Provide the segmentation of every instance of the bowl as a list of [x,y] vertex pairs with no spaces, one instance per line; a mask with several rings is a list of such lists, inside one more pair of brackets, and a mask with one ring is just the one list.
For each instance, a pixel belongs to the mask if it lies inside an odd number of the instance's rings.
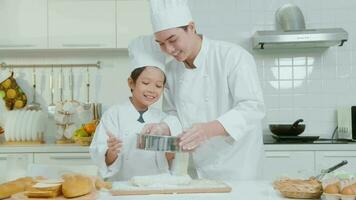
[[300,124],[298,123],[303,122],[303,119],[299,119],[292,124],[270,124],[269,127],[270,131],[274,134],[278,136],[297,136],[304,132],[305,128],[305,124]]

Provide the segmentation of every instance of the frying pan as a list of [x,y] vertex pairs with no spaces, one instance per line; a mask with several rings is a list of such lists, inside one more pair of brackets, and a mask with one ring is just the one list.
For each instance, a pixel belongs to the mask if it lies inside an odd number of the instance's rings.
[[300,124],[298,123],[303,122],[303,119],[299,119],[292,124],[270,124],[269,127],[272,133],[278,136],[296,136],[301,134],[305,129],[305,124]]

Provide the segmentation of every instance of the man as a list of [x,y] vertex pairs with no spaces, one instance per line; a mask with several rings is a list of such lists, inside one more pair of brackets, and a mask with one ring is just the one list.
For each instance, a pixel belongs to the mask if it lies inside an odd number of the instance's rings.
[[[155,39],[163,52],[174,58],[169,61],[166,66],[167,83],[163,101],[163,110],[170,114],[178,116],[185,130],[180,136],[181,140],[180,145],[184,150],[191,151],[195,167],[199,177],[204,178],[232,180],[243,180],[256,178],[259,164],[263,151],[261,120],[264,116],[264,106],[262,93],[260,87],[255,64],[253,57],[245,50],[235,44],[212,40],[196,33],[196,28],[191,16],[186,0],[151,0],[151,17]],[[145,132],[154,132],[157,126],[147,126]]]

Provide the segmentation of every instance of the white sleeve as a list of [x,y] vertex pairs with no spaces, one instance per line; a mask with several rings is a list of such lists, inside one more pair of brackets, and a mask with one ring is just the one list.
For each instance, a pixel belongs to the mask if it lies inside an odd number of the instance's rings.
[[102,117],[94,135],[94,137],[89,149],[92,161],[98,166],[100,175],[104,178],[110,177],[116,174],[120,170],[121,160],[122,160],[120,155],[117,160],[111,165],[107,167],[105,160],[105,154],[108,148],[107,145],[107,141],[108,137],[106,132],[109,131],[116,136],[119,134],[119,123],[117,117],[117,115],[113,115],[111,110],[108,110]]
[[167,82],[164,92],[162,104],[162,108],[163,112],[167,113],[168,115],[163,118],[165,119],[161,120],[166,123],[169,126],[171,133],[172,136],[175,136],[181,133],[182,133],[182,126],[178,118],[176,108],[172,97],[173,97],[169,88],[168,84]]
[[246,134],[255,129],[256,125],[261,126],[261,121],[265,115],[263,97],[256,69],[256,65],[253,58],[249,53],[242,51],[239,56],[238,54],[232,54],[228,63],[229,66],[228,83],[234,102],[234,107],[230,110],[218,118],[218,120],[223,126],[228,133],[234,140],[238,140]]

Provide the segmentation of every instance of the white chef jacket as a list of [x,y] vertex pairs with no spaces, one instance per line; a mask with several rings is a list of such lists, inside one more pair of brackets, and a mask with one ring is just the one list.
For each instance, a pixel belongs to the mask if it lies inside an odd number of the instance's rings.
[[[105,178],[109,178],[114,181],[127,180],[134,176],[158,174],[168,172],[168,164],[164,152],[158,152],[141,150],[136,148],[136,137],[146,123],[157,123],[164,119],[166,120],[170,120],[171,124],[177,123],[175,124],[177,129],[171,130],[176,134],[182,131],[177,117],[167,115],[158,109],[151,107],[145,112],[143,114],[144,124],[137,121],[140,115],[129,99],[124,103],[110,107],[104,114],[101,119],[101,121],[97,128],[89,150],[93,161],[99,168],[100,175]],[[107,131],[109,131],[115,136],[119,138],[123,141],[123,147],[119,157],[112,165],[107,166],[105,162],[105,154],[108,148],[107,143]]]
[[263,147],[261,121],[265,114],[264,109],[263,97],[259,83],[256,67],[253,57],[244,49],[232,43],[211,40],[203,36],[201,49],[194,61],[195,69],[187,69],[184,64],[173,59],[167,63],[166,70],[167,82],[164,95],[163,104],[163,110],[169,114],[178,116],[182,124],[183,128],[189,128],[193,123],[206,122],[214,120],[218,120],[226,130],[229,136],[218,136],[210,139],[198,147],[192,154],[195,167],[200,178],[206,178],[230,180],[243,180],[256,178],[258,169],[259,162],[263,156]]

